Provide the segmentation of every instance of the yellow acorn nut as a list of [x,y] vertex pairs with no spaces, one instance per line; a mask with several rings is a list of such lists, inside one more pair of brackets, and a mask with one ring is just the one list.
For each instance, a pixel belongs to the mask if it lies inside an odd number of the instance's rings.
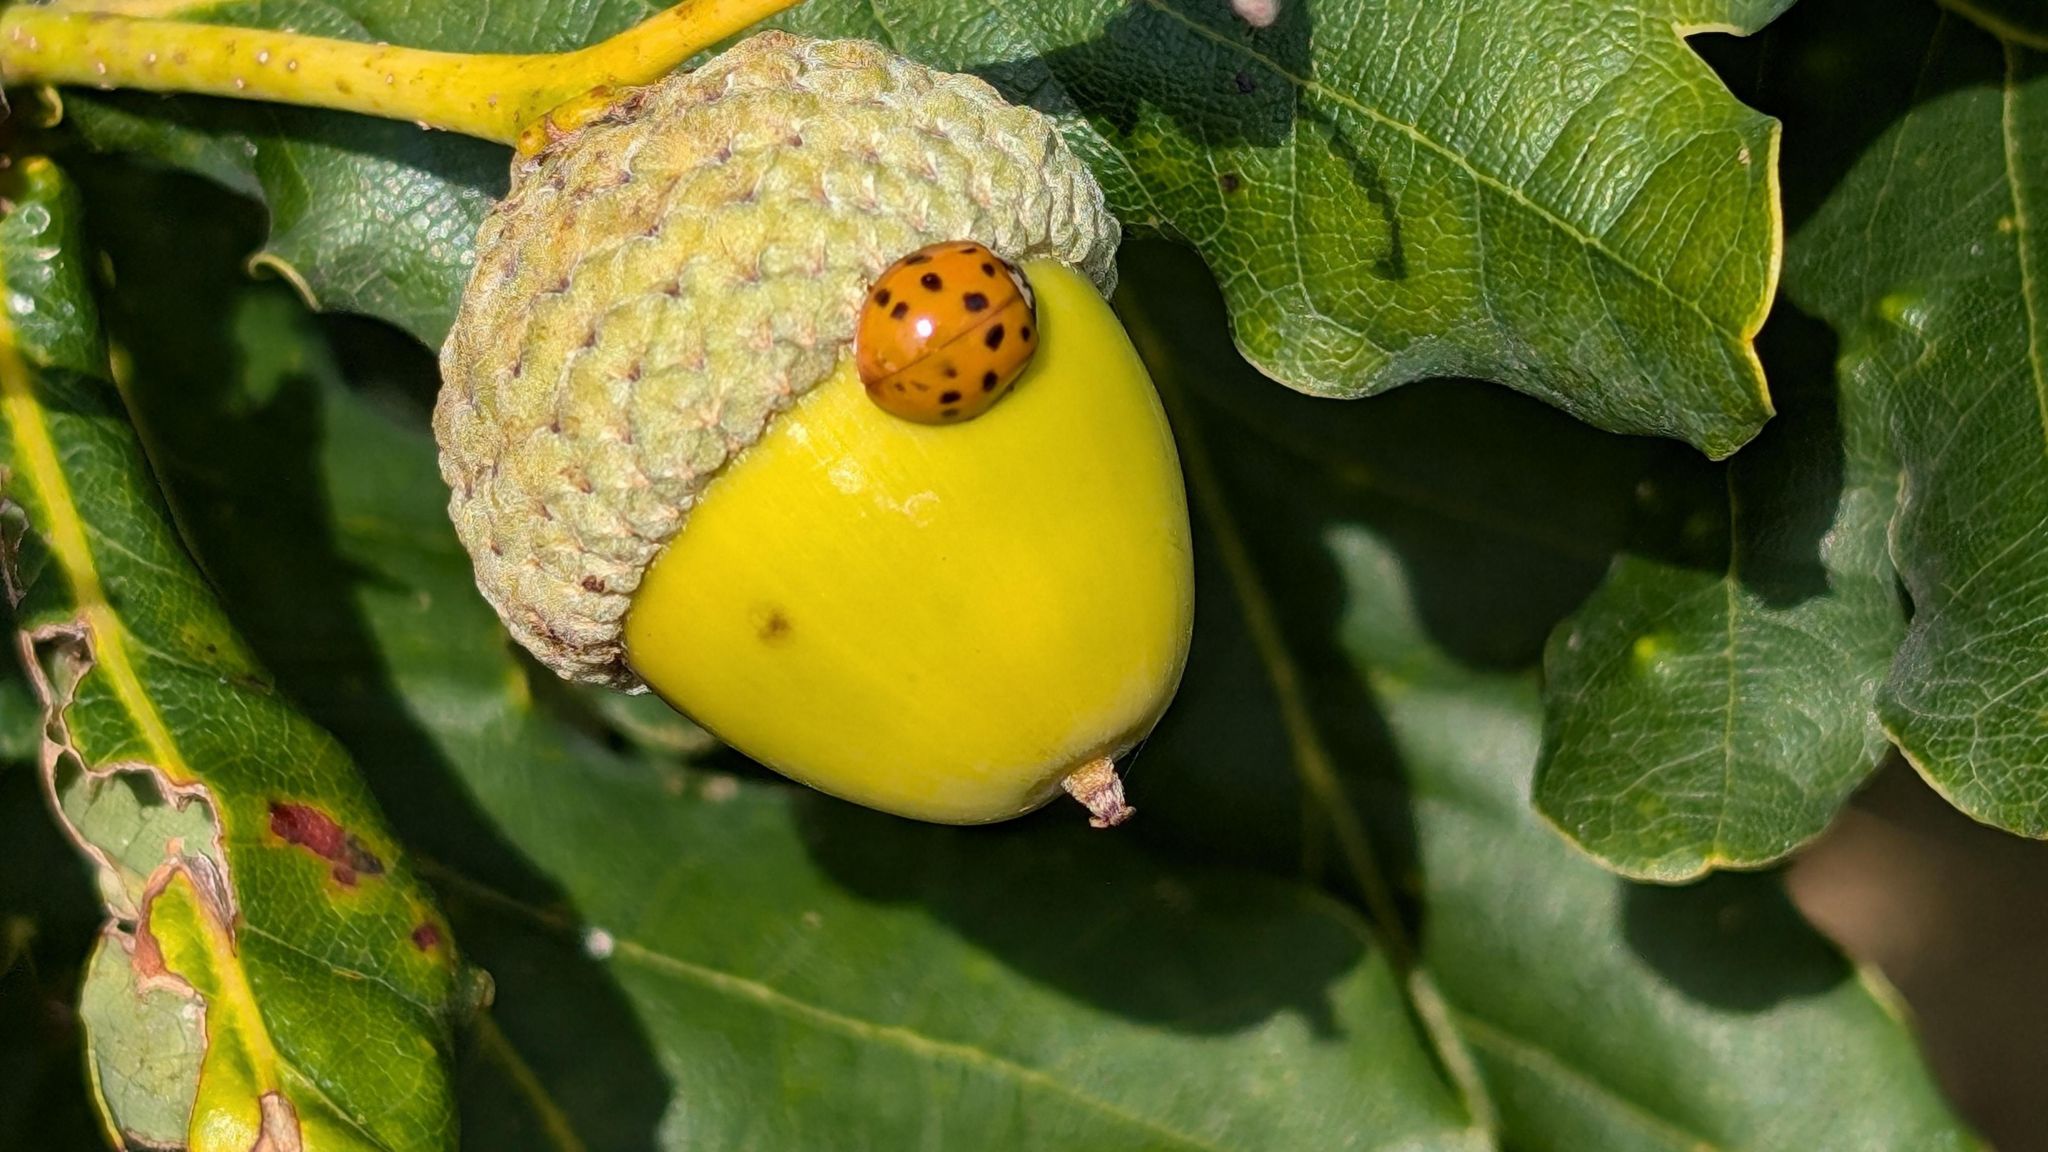
[[651,567],[624,622],[628,665],[660,694],[754,758],[829,793],[895,813],[958,824],[1004,819],[1040,806],[1073,771],[1121,754],[1150,731],[1178,684],[1191,629],[1192,581],[1186,505],[1170,432],[1144,369],[1108,306],[1085,279],[1053,261],[1026,265],[1038,292],[1044,343],[1012,393],[978,419],[942,427],[906,421],[869,402],[849,365],[806,396],[712,484],[688,524]]
[[[977,78],[935,72],[865,42],[817,41],[769,31],[747,39],[697,70],[597,98],[550,120],[479,235],[478,262],[442,356],[444,387],[434,420],[455,523],[486,594],[519,642],[564,677],[656,693],[756,760],[831,794],[906,816],[960,824],[1002,820],[1035,808],[1066,786],[1106,825],[1129,814],[1111,764],[1151,730],[1177,687],[1191,631],[1192,569],[1186,506],[1172,437],[1146,372],[1107,303],[1118,230],[1091,175],[1041,113],[1009,105]],[[971,413],[929,414],[873,402],[854,363],[855,330],[885,268],[932,244],[981,247],[1020,268],[1035,329],[1030,359]]]

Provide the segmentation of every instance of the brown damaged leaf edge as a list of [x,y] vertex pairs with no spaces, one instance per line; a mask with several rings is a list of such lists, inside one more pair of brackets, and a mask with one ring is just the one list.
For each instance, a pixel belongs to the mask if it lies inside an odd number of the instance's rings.
[[[19,621],[15,645],[44,715],[39,772],[53,816],[101,874],[109,918],[101,945],[131,970],[137,991],[168,992],[201,1012],[198,1072],[150,1092],[154,1136],[135,1137],[104,1090],[98,1094],[108,1132],[124,1145],[219,1152],[442,1152],[457,1146],[450,1068],[453,1024],[488,1000],[488,979],[464,967],[443,920],[393,845],[345,754],[333,740],[285,705],[241,647],[170,523],[108,372],[76,225],[77,203],[54,164],[32,157],[12,165],[0,220],[0,446],[0,580]],[[87,1024],[89,1062],[143,1045],[152,1026],[109,1019],[107,1035]],[[337,1005],[392,1058],[367,1062],[320,1023]],[[232,737],[213,727],[175,728],[170,719],[238,708],[245,723]],[[133,799],[99,790],[120,776],[147,780]],[[310,859],[326,882],[324,900],[297,880]],[[91,465],[94,483],[74,487],[73,469]]]
[[[150,915],[153,903],[181,869],[178,864],[167,862],[151,877],[142,899],[134,925],[131,953],[138,986],[164,988],[195,1000],[198,994],[186,980],[167,965],[162,947],[153,928]],[[199,891],[207,894],[202,901],[217,924],[231,924],[233,917],[208,886],[194,884]],[[188,880],[196,880],[189,870],[184,870]]]
[[[231,889],[219,871],[223,855],[211,796],[201,783],[177,783],[155,766],[143,761],[119,761],[97,768],[89,764],[72,739],[67,716],[77,684],[95,666],[91,627],[82,619],[24,630],[15,637],[17,654],[43,718],[38,766],[41,784],[52,813],[63,812],[57,781],[65,770],[77,771],[81,780],[101,784],[129,774],[149,779],[161,801],[180,809],[197,802],[207,813],[212,834],[202,846],[173,841],[166,845],[166,853],[207,872],[193,879],[217,896],[230,917],[234,913]],[[118,875],[119,867],[108,852],[60,814],[59,829],[103,876]],[[0,539],[0,580],[4,580],[11,607],[23,602],[13,586],[18,564],[17,541]],[[17,507],[5,501],[8,477],[0,468],[0,507],[12,512]],[[139,906],[112,909],[116,916],[139,914]]]
[[271,1092],[260,1097],[260,1112],[262,1119],[261,1135],[250,1152],[304,1152],[305,1146],[301,1138],[298,1117],[290,1102],[279,1093]]

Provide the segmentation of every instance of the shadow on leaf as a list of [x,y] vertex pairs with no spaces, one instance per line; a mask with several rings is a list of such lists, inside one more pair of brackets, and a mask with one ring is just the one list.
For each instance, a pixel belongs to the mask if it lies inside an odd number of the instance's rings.
[[1827,992],[1851,976],[1849,962],[1806,923],[1775,876],[1721,874],[1682,888],[1626,884],[1622,915],[1624,934],[1629,945],[1668,982],[1696,1000],[1727,1010],[1758,1013],[1784,1001]]
[[[1082,115],[1113,142],[1141,153],[1151,148],[1148,120],[1170,118],[1174,135],[1199,142],[1212,153],[1218,195],[1228,199],[1253,190],[1250,182],[1265,178],[1231,166],[1232,151],[1290,149],[1291,187],[1271,191],[1306,215],[1303,242],[1319,261],[1381,279],[1404,279],[1408,270],[1396,192],[1333,109],[1312,103],[1314,6],[1302,0],[1289,0],[1272,26],[1255,29],[1234,15],[1228,0],[1144,0],[1124,6],[1089,40],[1027,59],[969,66],[1012,100],[1054,113]],[[1378,218],[1376,227],[1363,227],[1358,220],[1321,220],[1319,206],[1348,204],[1355,200]]]
[[1123,7],[1094,38],[1029,59],[970,67],[1015,102],[1029,103],[1049,111],[1079,111],[1112,136],[1127,137],[1137,132],[1147,115],[1171,116],[1180,132],[1219,148],[1242,146],[1277,147],[1289,141],[1298,111],[1298,80],[1312,76],[1312,6],[1302,0],[1286,3],[1277,22],[1265,29],[1253,29],[1234,15],[1228,0],[1138,0]]
[[1010,824],[963,829],[916,825],[806,791],[797,804],[802,835],[813,860],[838,884],[861,899],[887,903],[915,903],[1019,973],[1120,1017],[1190,1033],[1238,1032],[1283,1011],[1297,1013],[1326,1038],[1337,1031],[1323,990],[1358,967],[1367,940],[1349,917],[1296,887],[1278,885],[1242,872],[1165,871],[1121,837],[1088,829],[1079,809],[1060,799],[1051,810]]
[[[1577,604],[1603,575],[1611,549],[1627,529],[1631,486],[1658,446],[1599,434],[1533,401],[1488,384],[1449,380],[1417,385],[1368,401],[1330,401],[1295,394],[1250,370],[1230,346],[1219,300],[1190,253],[1160,244],[1131,245],[1124,264],[1126,322],[1175,403],[1184,443],[1198,435],[1214,465],[1231,531],[1206,508],[1197,514],[1198,633],[1180,698],[1146,751],[1132,782],[1137,804],[1155,818],[1132,825],[1137,836],[1164,852],[1203,859],[1228,844],[1231,858],[1285,874],[1306,872],[1358,897],[1362,883],[1328,825],[1324,790],[1306,785],[1289,725],[1306,717],[1338,782],[1339,802],[1368,815],[1383,870],[1403,897],[1420,890],[1410,784],[1376,698],[1349,646],[1355,593],[1333,550],[1340,535],[1364,524],[1398,554],[1421,626],[1445,652],[1476,669],[1522,669],[1536,660],[1552,623]],[[1237,535],[1270,610],[1270,625],[1252,620],[1224,557]],[[1421,909],[1409,900],[1407,930],[1419,935]]]
[[[1909,3],[1888,8],[1883,19],[1871,19],[1869,6],[1854,0],[1804,0],[1752,38],[1700,34],[1690,41],[1739,99],[1785,122],[1782,188],[1788,235],[1797,232],[1867,149],[1912,104],[1929,101],[1964,85],[2001,83],[1996,72],[1976,77],[1926,72],[1920,64],[1939,28],[1962,22],[1934,3]],[[1918,84],[1901,82],[1918,74]]]

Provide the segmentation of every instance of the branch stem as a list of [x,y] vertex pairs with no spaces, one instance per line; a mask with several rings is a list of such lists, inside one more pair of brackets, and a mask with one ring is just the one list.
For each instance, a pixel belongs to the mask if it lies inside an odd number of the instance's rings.
[[706,48],[788,7],[797,0],[685,0],[607,40],[573,52],[531,55],[454,53],[316,37],[303,34],[139,16],[105,6],[13,5],[0,12],[0,77],[7,85],[58,84],[193,93],[334,109],[401,120],[508,144],[548,111],[596,88],[650,83]]

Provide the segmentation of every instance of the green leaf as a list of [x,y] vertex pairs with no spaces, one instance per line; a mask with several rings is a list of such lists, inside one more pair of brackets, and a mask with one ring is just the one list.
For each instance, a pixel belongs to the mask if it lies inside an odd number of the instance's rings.
[[[126,1012],[109,1006],[102,978],[87,1001],[88,1046],[110,1129],[153,1140],[183,1125],[190,1138],[324,1150],[452,1148],[455,1134],[446,1067],[450,1025],[472,991],[445,928],[338,745],[291,709],[252,662],[181,546],[111,382],[90,287],[76,194],[48,160],[17,161],[0,234],[7,293],[0,343],[0,460],[6,461],[6,586],[52,748],[42,767],[69,831],[95,865],[110,919],[99,961],[127,966],[150,999]],[[165,1063],[166,1053],[204,1044],[198,1076],[191,1061]]]
[[1285,2],[1271,28],[1248,28],[1224,1],[983,5],[814,0],[796,13],[799,30],[873,36],[934,65],[983,73],[1013,96],[1070,118],[1069,140],[1093,162],[1124,222],[1190,240],[1222,284],[1242,352],[1266,374],[1312,394],[1359,397],[1425,377],[1458,374],[1495,378],[1612,430],[1679,436],[1720,457],[1751,437],[1771,410],[1750,342],[1768,308],[1777,257],[1776,125],[1735,102],[1681,38],[1694,30],[1755,31],[1788,5],[1781,0],[1633,4],[1531,2],[1466,7],[1402,0],[1335,6]]
[[[960,1027],[945,1006],[970,1001],[1018,1044],[1034,1033],[1011,1015],[1022,984],[1038,1014],[1111,1047],[1097,1086],[1179,1077],[1188,1064],[1124,1047],[1131,1019],[1162,1029],[1175,995],[1246,1012],[1186,966],[1226,979],[1247,954],[1204,943],[1153,953],[1160,898],[1246,947],[1225,892],[1242,885],[1252,907],[1299,888],[1216,869],[1217,862],[1300,833],[1302,809],[1286,736],[1260,741],[1268,706],[1250,693],[1215,711],[1183,705],[1134,773],[1144,852],[1057,820],[973,832],[924,829],[746,780],[605,755],[473,667],[501,661],[502,640],[467,588],[464,564],[441,534],[423,440],[376,408],[307,382],[250,390],[231,378],[147,380],[137,382],[197,537],[273,664],[385,773],[415,840],[431,847],[468,944],[490,958],[503,980],[498,1038],[481,1041],[466,1081],[474,1137],[495,1147],[644,1146],[650,1138],[802,1146],[820,1123],[839,1133],[900,1133],[903,1084],[948,1125],[976,1080],[922,1075],[848,1100],[836,1077],[889,1058],[788,1001],[874,1022],[848,1005],[880,1003]],[[1190,269],[1144,252],[1126,268],[1130,287],[1179,320],[1147,349],[1205,367],[1200,428],[1230,435],[1228,492],[1264,573],[1286,573],[1290,596],[1266,601],[1326,757],[1384,842],[1413,848],[1397,875],[1421,913],[1415,1005],[1477,1071],[1503,1144],[1517,1148],[1974,1148],[1938,1100],[1896,1015],[1793,914],[1770,878],[1734,878],[1679,892],[1629,887],[1572,853],[1528,813],[1525,784],[1536,754],[1537,706],[1529,665],[1551,621],[1597,578],[1648,449],[1603,439],[1482,390],[1432,388],[1346,409],[1241,387],[1209,313],[1180,309]],[[1207,610],[1190,699],[1221,699],[1215,685],[1273,687],[1211,625],[1240,591],[1213,550],[1204,553]],[[1291,944],[1239,990],[1256,1013],[1297,983],[1301,936],[1264,924]],[[1122,904],[1115,947],[1073,927],[1096,887]],[[805,1067],[829,1051],[832,1073],[763,1083],[762,1061]],[[1033,1103],[1052,1129],[1096,1118],[1077,1102]],[[229,516],[218,496],[260,478],[269,499]],[[561,886],[494,857],[508,834]],[[1275,1019],[1199,1043],[1274,1043]],[[134,313],[162,316],[139,272],[123,276]],[[223,427],[219,414],[252,390],[278,397]],[[445,793],[438,755],[460,769],[478,801]],[[1467,551],[1510,560],[1511,583],[1464,562]],[[419,397],[424,380],[375,383],[374,397]],[[1322,852],[1301,841],[1279,857],[1290,873]],[[1231,814],[1222,826],[1189,827],[1188,810]],[[1277,1045],[1290,1068],[1314,1067],[1294,1045]],[[238,466],[219,444],[262,445]],[[1319,983],[1347,1007],[1351,978]],[[687,912],[690,932],[671,944],[669,921]],[[1208,863],[1190,870],[1157,862],[1197,854]],[[1557,472],[1531,470],[1536,458],[1572,461]],[[310,451],[318,471],[279,466]],[[1297,798],[1268,820],[1268,796]],[[1005,1131],[984,1146],[1029,1146]],[[1281,755],[1230,755],[1250,742]]]
[[[1765,864],[1815,834],[1884,747],[1873,730],[1876,682],[1892,670],[1887,716],[1918,693],[1918,637],[1893,661],[1899,625],[1892,608],[1894,551],[1928,583],[1948,580],[1949,562],[1905,534],[1886,541],[1897,508],[1901,452],[1924,492],[1951,484],[1929,468],[1933,454],[1957,454],[1949,412],[1924,401],[1979,393],[1984,382],[1979,339],[1996,333],[2009,358],[2025,357],[2026,319],[2017,309],[1971,314],[1972,332],[1959,343],[1938,329],[1892,347],[1885,366],[1870,361],[1871,334],[1849,335],[1835,391],[1820,386],[1830,342],[1788,303],[1765,335],[1775,377],[1788,398],[1787,419],[1726,470],[1727,497],[1741,530],[1731,550],[1741,581],[1710,573],[1699,548],[1636,549],[1557,641],[1552,652],[1546,768],[1537,795],[1546,812],[1596,856],[1630,874],[1674,880],[1709,866]],[[1788,173],[1787,198],[1799,216],[1824,206],[1832,222],[1801,229],[1789,247],[1794,294],[1848,328],[1894,329],[1907,296],[1884,294],[1886,281],[1953,284],[1990,274],[1979,261],[1990,221],[1981,214],[1943,241],[1972,179],[1920,146],[1938,136],[1956,148],[1948,126],[1913,128],[1916,75],[1935,97],[1967,78],[1925,59],[1938,36],[1984,41],[1928,4],[1870,23],[1855,3],[1814,0],[1768,31],[1757,55],[1756,97],[1786,117],[1788,147],[1803,160]],[[1977,718],[1906,716],[1899,731],[1948,729],[1936,781],[2004,769],[1967,742],[2011,740],[2029,715],[2023,707],[1977,729]],[[1987,619],[1956,634],[1954,620],[1921,622],[1950,636],[1940,642],[2010,667],[1989,679],[1939,687],[1967,711],[2030,673],[2026,644],[1998,646],[1983,639],[2005,626]],[[2010,503],[1986,521],[1944,507],[1936,535],[1949,542],[2028,529]],[[2006,460],[1974,468],[1977,509],[2008,500]],[[1990,605],[1965,580],[1914,605],[1918,614],[1953,596],[1966,618]],[[1907,413],[1889,397],[1904,364],[1923,400]],[[1939,205],[1897,206],[1899,190],[1939,187]],[[1978,148],[1995,147],[2000,127],[1983,122]],[[1866,212],[1864,203],[1891,202],[1892,211]],[[1947,399],[1982,419],[1986,410]],[[1979,102],[1980,118],[2004,114]]]
[[[1235,684],[1236,707],[1176,709],[1131,779],[1147,819],[1194,809],[1243,814],[1241,825],[1207,825],[1192,839],[1141,820],[1131,826],[1189,858],[1292,858],[1348,888],[1371,889],[1371,871],[1348,865],[1341,845],[1351,835],[1376,844],[1416,957],[1420,1009],[1440,1020],[1448,1052],[1470,1058],[1504,1146],[1531,1152],[1727,1149],[1977,1149],[1939,1097],[1889,994],[1874,977],[1856,972],[1796,915],[1774,876],[1730,876],[1679,889],[1630,885],[1569,848],[1529,808],[1542,717],[1532,664],[1546,627],[1592,583],[1624,530],[1645,446],[1604,439],[1506,396],[1451,383],[1345,407],[1244,387],[1207,312],[1183,306],[1190,269],[1135,260],[1127,264],[1121,310],[1174,405],[1203,537],[1225,556],[1221,580],[1209,575],[1189,691],[1215,680]],[[1235,666],[1234,642],[1208,647],[1218,617],[1238,615],[1268,673],[1262,691]],[[1518,617],[1520,644],[1479,643]],[[1270,793],[1293,798],[1294,812],[1258,803]]]
[[[1641,4],[1539,0],[1469,7],[1405,0],[1343,6],[1285,3],[1271,28],[1250,29],[1223,0],[1069,0],[1048,4],[815,0],[786,21],[805,32],[876,36],[919,60],[982,74],[1010,94],[1063,118],[1070,141],[1095,165],[1120,216],[1135,229],[1171,232],[1197,245],[1226,289],[1241,347],[1265,372],[1303,391],[1351,397],[1450,372],[1493,377],[1610,429],[1679,436],[1720,457],[1750,438],[1771,411],[1751,341],[1769,305],[1778,259],[1777,126],[1734,101],[1682,38],[1699,30],[1755,31],[1788,0],[1654,0]],[[262,196],[275,218],[265,261],[289,269],[324,306],[371,311],[435,344],[448,323],[486,196],[504,187],[503,153],[322,113],[76,95],[73,116],[97,145],[146,151]],[[408,0],[233,2],[199,4],[204,18],[448,49],[563,50],[621,28],[645,8],[615,0],[507,0],[481,20]]]
[[[1540,808],[1583,848],[1624,875],[1669,881],[1692,878],[1714,867],[1756,867],[1775,861],[1819,834],[1887,747],[1875,719],[1875,695],[1904,629],[1886,537],[1898,486],[1883,406],[1834,380],[1833,339],[1825,326],[1782,303],[1761,343],[1785,412],[1748,451],[1718,470],[1679,459],[1645,479],[1638,493],[1637,525],[1604,584],[1554,636],[1547,659],[1545,752],[1535,791]],[[1745,78],[1749,97],[1785,119],[1788,155],[1785,195],[1795,216],[1811,212],[1890,114],[1869,92],[1894,88],[1915,70],[1932,6],[1874,23],[1853,3],[1811,0],[1739,51],[1721,53],[1725,72]]]
[[1792,295],[1838,329],[1844,395],[1879,411],[1900,469],[1898,509],[1891,525],[1891,555],[1912,602],[1912,624],[1881,691],[1879,709],[1885,729],[1932,786],[1976,819],[2031,836],[2048,836],[2048,674],[2039,641],[2048,595],[2048,315],[2041,278],[2048,273],[2048,248],[2038,231],[2048,212],[2048,58],[1948,17],[1931,34],[1915,91],[1898,84],[1877,99],[1901,118],[1870,146],[1797,239],[1789,271]]
[[[998,829],[943,829],[881,816],[759,777],[729,757],[689,763],[611,752],[591,737],[586,703],[517,663],[452,534],[421,407],[432,363],[361,321],[336,329],[332,355],[304,316],[270,311],[276,286],[243,287],[222,304],[194,305],[237,266],[218,198],[123,171],[104,176],[95,204],[118,261],[112,325],[135,351],[131,393],[182,522],[237,619],[287,689],[356,750],[447,898],[466,947],[498,975],[500,996],[463,1076],[467,1140],[494,1149],[941,1147],[1004,1149],[1487,1149],[1417,1030],[1391,958],[1351,909],[1301,881],[1230,869],[1169,867],[1068,811]],[[284,380],[250,381],[241,340],[297,349]]]
[[114,1117],[124,1138],[149,1147],[179,1147],[186,1142],[207,1046],[208,1019],[193,1011],[190,997],[172,988],[144,985],[136,968],[132,939],[117,930],[100,935],[79,988],[78,1014],[87,1031],[98,1039],[91,1051],[90,1078],[106,1115]]
[[1637,494],[1643,525],[1602,586],[1552,638],[1546,660],[1544,752],[1535,787],[1536,804],[1572,839],[1607,866],[1633,878],[1672,881],[1694,878],[1716,867],[1762,867],[1817,836],[1889,747],[1875,720],[1874,698],[1904,627],[1885,539],[1897,484],[1880,409],[1855,393],[1834,395],[1826,329],[1787,310],[1767,329],[1764,345],[1783,406],[1777,421],[1734,462],[1708,470],[1684,461],[1644,480]]

